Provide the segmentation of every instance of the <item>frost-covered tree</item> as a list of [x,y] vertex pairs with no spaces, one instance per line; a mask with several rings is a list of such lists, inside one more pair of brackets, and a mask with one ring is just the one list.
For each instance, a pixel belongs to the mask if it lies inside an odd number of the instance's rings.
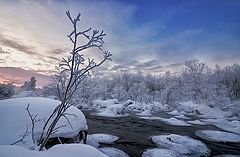
[[0,84],[0,99],[8,99],[9,98],[15,93],[14,89],[14,85],[12,84]]
[[[58,105],[48,119],[47,119],[42,131],[42,133],[39,142],[39,146],[40,146],[39,150],[42,150],[46,144],[51,134],[56,130],[55,126],[61,117],[66,117],[65,112],[72,104],[72,97],[76,91],[80,89],[79,85],[91,74],[91,70],[103,64],[107,60],[109,60],[112,55],[109,51],[102,51],[102,48],[104,41],[103,39],[105,35],[103,31],[100,32],[96,30],[89,29],[82,31],[78,31],[77,25],[80,20],[81,13],[77,15],[76,18],[72,18],[72,17],[69,11],[67,11],[66,14],[70,21],[72,25],[73,30],[71,32],[68,36],[69,39],[72,44],[72,49],[70,53],[67,58],[62,58],[62,61],[59,66],[59,79],[64,79],[59,81],[57,85],[60,92],[61,90],[60,96],[61,104]],[[96,48],[101,51],[103,57],[100,61],[96,61],[92,58],[86,58],[84,52],[91,48]],[[78,39],[82,39],[81,41]]]
[[196,100],[200,100],[206,98],[206,96],[204,92],[203,93],[204,85],[205,73],[207,69],[207,68],[206,64],[201,62],[197,59],[193,59],[185,62],[185,68],[182,75],[183,76],[183,80],[185,80],[185,93],[191,97],[190,99]]
[[21,87],[25,90],[28,91],[32,90],[35,91],[36,87],[36,80],[34,76],[32,77],[31,77],[30,81],[25,81],[23,86]]

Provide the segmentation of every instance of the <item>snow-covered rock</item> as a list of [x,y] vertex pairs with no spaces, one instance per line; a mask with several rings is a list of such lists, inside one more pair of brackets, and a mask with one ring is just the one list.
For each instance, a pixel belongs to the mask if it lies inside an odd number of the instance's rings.
[[193,121],[187,121],[187,123],[199,125],[206,125],[206,123],[199,120],[195,120]]
[[110,157],[129,157],[128,154],[121,150],[116,148],[110,147],[103,147],[98,149],[101,151],[102,151],[102,152]]
[[17,156],[26,157],[76,157],[80,155],[82,157],[109,157],[103,153],[95,148],[89,145],[83,144],[58,144],[60,145],[56,145],[49,149],[45,151],[33,151],[23,147],[14,145],[0,145],[0,153],[1,157],[19,157]]
[[107,134],[90,134],[92,135],[88,135],[88,139],[91,139],[98,142],[98,143],[102,143],[109,144],[114,142],[118,140],[120,138],[118,137],[113,135]]
[[[24,138],[25,144],[19,143],[19,145],[23,145],[27,147],[32,146],[33,143],[31,137],[31,130],[32,124],[29,116],[25,108],[30,104],[29,109],[32,115],[37,115],[37,119],[40,119],[40,121],[35,123],[34,133],[34,137],[37,141],[40,137],[44,123],[44,119],[48,118],[53,111],[61,102],[53,99],[37,97],[26,97],[24,98],[15,98],[3,100],[0,101],[0,126],[5,126],[0,128],[0,144],[2,145],[6,144],[10,144],[18,140],[22,134],[26,131],[26,127],[28,127],[28,131],[30,131],[30,134]],[[56,126],[60,128],[57,131],[49,137],[63,137],[67,138],[77,136],[80,130],[87,130],[88,128],[86,120],[84,114],[78,109],[72,106],[65,112],[69,114],[67,116],[71,126],[68,122],[65,117],[61,117]],[[63,125],[65,127],[59,127]]]
[[182,120],[177,119],[173,117],[171,118],[167,119],[169,118],[162,118],[161,120],[166,123],[170,125],[181,126],[191,126],[191,124],[189,124]]
[[96,114],[100,116],[113,117],[121,117],[129,115],[127,114],[126,114],[123,112],[125,108],[122,104],[114,104],[116,105],[111,105],[109,106],[103,111],[99,113]]
[[151,116],[152,114],[150,110],[146,110],[140,113],[136,113],[136,115],[141,116]]
[[224,130],[227,131],[238,134],[240,134],[240,121],[238,120],[234,120],[230,121],[225,119],[204,119],[200,120],[203,121],[209,124],[214,125],[219,128]]
[[176,118],[187,119],[191,119],[191,118],[184,116],[186,115],[181,114],[174,117]]
[[169,118],[163,118],[155,116],[151,117],[139,117],[143,119],[154,120],[160,120],[169,125],[180,126],[192,126],[192,125],[182,120],[177,119],[173,117]]
[[157,146],[161,147],[174,151],[181,156],[185,156],[184,155],[188,156],[197,157],[204,156],[208,156],[210,153],[210,151],[205,144],[198,140],[196,140],[187,136],[183,136],[175,134],[172,134],[168,135],[160,135],[151,137],[151,139]]
[[239,143],[240,141],[240,135],[235,134],[227,132],[220,131],[208,130],[199,130],[194,133],[199,137],[210,141],[221,142],[230,142]]
[[168,114],[172,115],[176,115],[176,116],[181,114],[178,110],[174,110],[168,113]]
[[116,99],[109,99],[107,100],[94,100],[93,99],[91,108],[93,109],[100,110],[98,109],[106,108],[115,104],[119,104],[119,101]]
[[167,149],[162,149],[156,148],[154,149],[148,149],[143,152],[142,157],[178,157],[179,155],[174,151]]

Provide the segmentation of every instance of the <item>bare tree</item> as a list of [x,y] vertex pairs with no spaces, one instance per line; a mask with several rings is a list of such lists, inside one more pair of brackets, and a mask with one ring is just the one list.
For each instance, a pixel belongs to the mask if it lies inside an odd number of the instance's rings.
[[[75,92],[79,89],[79,85],[86,77],[90,75],[91,70],[103,64],[107,60],[111,60],[112,53],[106,51],[102,51],[102,46],[104,43],[103,37],[106,35],[103,31],[99,32],[98,30],[93,30],[90,28],[86,30],[82,31],[77,31],[77,25],[80,20],[81,13],[77,15],[76,18],[72,18],[72,17],[69,11],[65,12],[71,23],[73,28],[72,32],[68,36],[69,40],[71,41],[73,46],[69,56],[66,58],[62,58],[62,61],[59,66],[59,75],[65,75],[66,77],[64,82],[63,91],[61,95],[61,104],[59,104],[48,118],[45,123],[42,132],[39,142],[39,150],[41,151],[45,146],[50,136],[59,129],[55,127],[61,117],[67,117],[65,112],[71,105],[71,98]],[[97,62],[91,58],[87,58],[84,56],[83,51],[90,48],[98,48],[102,52],[103,58],[101,61]],[[81,37],[87,42],[80,45],[78,40]]]

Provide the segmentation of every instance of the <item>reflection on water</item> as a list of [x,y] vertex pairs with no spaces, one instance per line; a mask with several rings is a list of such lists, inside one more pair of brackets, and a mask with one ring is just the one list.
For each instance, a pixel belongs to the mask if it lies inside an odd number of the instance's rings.
[[[156,148],[156,146],[149,141],[149,137],[155,135],[169,134],[174,134],[185,135],[201,141],[205,143],[211,150],[211,156],[222,154],[240,154],[240,143],[236,144],[237,143],[221,143],[213,142],[201,139],[194,134],[196,130],[220,130],[214,126],[210,125],[201,126],[199,125],[194,125],[189,127],[175,126],[168,125],[158,120],[149,120],[141,119],[136,116],[132,116],[119,118],[111,118],[98,116],[94,115],[89,111],[83,111],[87,119],[88,124],[89,128],[89,134],[98,133],[102,133],[111,134],[120,137],[118,141],[113,144],[103,144],[100,146],[111,146],[122,150],[129,154],[131,157],[135,157],[140,156],[142,151],[149,148]],[[154,116],[160,116],[166,118],[172,117],[165,113],[158,113]]]

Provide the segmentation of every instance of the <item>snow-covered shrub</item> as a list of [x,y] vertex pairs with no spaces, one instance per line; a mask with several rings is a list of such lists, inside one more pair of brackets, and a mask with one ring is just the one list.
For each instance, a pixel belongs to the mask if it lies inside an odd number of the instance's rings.
[[15,87],[11,84],[0,84],[0,99],[5,99],[9,98],[15,93],[14,88]]

